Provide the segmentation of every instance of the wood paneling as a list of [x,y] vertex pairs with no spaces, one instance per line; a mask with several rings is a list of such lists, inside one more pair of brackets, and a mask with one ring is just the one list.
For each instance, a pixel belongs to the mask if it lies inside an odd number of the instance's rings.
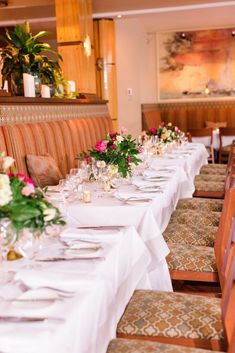
[[187,129],[203,128],[206,124],[206,121],[221,122],[227,121],[227,127],[235,127],[235,101],[216,101],[212,102],[203,102],[181,103],[155,104],[142,104],[142,112],[159,111],[161,115],[161,119],[166,122],[171,122],[174,124],[179,126],[183,131],[187,131]]
[[68,80],[74,80],[76,83],[76,90],[82,93],[96,93],[95,61],[94,56],[94,49],[91,50],[91,56],[87,56],[84,49],[83,43],[87,36],[89,36],[92,44],[93,40],[92,4],[91,0],[56,0],[57,35],[58,49],[63,58],[62,68],[64,73],[64,77]]
[[82,45],[70,45],[66,46],[58,46],[58,52],[62,55],[63,59],[61,63],[62,70],[66,79],[76,81],[76,88],[79,92],[88,93],[95,93],[96,89],[95,84],[95,70],[94,55],[88,57],[84,55],[84,49]]
[[117,89],[115,49],[115,25],[113,20],[105,19],[100,20],[95,20],[94,23],[95,52],[96,64],[96,76],[97,92],[102,99],[106,99],[109,101],[108,105],[111,117],[117,128]]

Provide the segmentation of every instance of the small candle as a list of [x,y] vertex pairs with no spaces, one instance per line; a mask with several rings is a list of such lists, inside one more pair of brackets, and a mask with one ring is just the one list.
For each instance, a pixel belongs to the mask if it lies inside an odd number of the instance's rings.
[[23,78],[24,92],[24,96],[27,97],[34,97],[36,96],[35,91],[35,84],[34,77],[32,75],[25,73],[23,73]]
[[86,203],[90,203],[91,201],[91,194],[89,190],[85,190],[87,191],[83,191],[83,202]]
[[46,85],[41,85],[41,97],[46,98],[50,98],[50,87]]

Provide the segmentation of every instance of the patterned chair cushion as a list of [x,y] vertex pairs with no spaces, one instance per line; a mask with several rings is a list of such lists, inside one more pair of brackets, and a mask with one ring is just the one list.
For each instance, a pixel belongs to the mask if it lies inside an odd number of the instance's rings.
[[207,164],[209,165],[204,165],[200,170],[200,174],[217,174],[224,175],[226,174],[227,166],[226,164]]
[[26,160],[27,166],[31,177],[35,183],[35,184],[41,186],[39,187],[44,187],[48,185],[56,185],[60,182],[58,181],[63,178],[63,177],[57,165],[55,160],[49,155],[48,154],[44,156],[28,155],[27,154]]
[[210,339],[223,340],[224,337],[220,306],[221,300],[217,298],[169,292],[163,292],[147,290],[136,290],[127,306],[123,316],[119,322],[117,329],[117,334],[128,335],[175,338],[201,339],[212,340]]
[[196,181],[195,183],[195,187],[196,191],[214,192],[224,192],[225,183],[223,182],[216,182],[210,181],[212,182],[200,181]]
[[211,181],[216,182],[225,182],[226,176],[226,175],[209,174],[200,174],[202,175],[197,175],[194,180],[194,182],[195,182],[199,181],[198,182],[202,181],[211,182]]
[[131,339],[113,339],[110,343],[108,347],[107,353],[213,353],[217,353],[214,351],[201,349],[186,347],[155,342],[141,340]]
[[168,243],[170,251],[169,255],[166,258],[169,270],[189,271],[196,272],[217,272],[217,268],[216,263],[214,252],[214,248],[210,247],[202,246],[179,244]]
[[183,199],[179,201],[177,205],[177,209],[198,210],[208,212],[212,211],[217,212],[222,212],[223,204],[223,200],[215,199],[192,198],[191,198],[186,198],[188,199]]
[[192,226],[196,224],[202,226],[200,225],[211,226],[218,226],[219,224],[220,219],[221,215],[221,212],[217,212],[209,211],[211,212],[206,212],[195,210],[182,210],[178,209],[173,212],[173,213],[170,220],[172,222],[176,222],[179,224],[184,224],[190,226]]
[[167,243],[172,243],[183,244],[203,246],[213,247],[217,235],[218,227],[210,226],[198,226],[198,224],[194,224],[189,227],[188,225],[180,224],[174,222],[170,222],[163,234],[164,238]]

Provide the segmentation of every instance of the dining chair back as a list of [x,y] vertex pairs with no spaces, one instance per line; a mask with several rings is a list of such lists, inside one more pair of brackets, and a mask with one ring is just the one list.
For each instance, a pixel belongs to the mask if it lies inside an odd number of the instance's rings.
[[233,231],[233,221],[235,214],[235,188],[231,188],[226,191],[224,203],[222,212],[219,225],[217,236],[215,242],[214,249],[216,262],[221,289],[224,285],[224,279],[225,269],[224,260],[227,264],[227,257],[226,252],[229,248],[229,239],[231,239],[231,235]]
[[235,235],[233,231],[233,237],[231,238],[231,242],[228,257],[227,267],[226,272],[227,272],[226,276],[225,285],[223,292],[221,307],[222,318],[227,341],[229,346],[228,353],[235,353]]
[[213,163],[215,162],[214,158],[213,143],[213,129],[211,128],[203,128],[199,129],[189,129],[188,132],[191,136],[192,142],[200,143],[204,144],[209,154],[208,161],[210,161]]
[[219,163],[227,162],[230,149],[233,143],[233,141],[235,138],[235,128],[220,128],[220,133],[219,137],[220,141],[219,150]]

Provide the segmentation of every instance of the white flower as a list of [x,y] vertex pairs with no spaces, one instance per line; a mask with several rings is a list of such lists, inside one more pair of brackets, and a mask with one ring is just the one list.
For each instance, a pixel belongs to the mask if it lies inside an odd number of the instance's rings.
[[54,219],[56,215],[56,209],[54,208],[46,208],[43,212],[44,217],[44,221],[47,222],[48,222]]
[[125,139],[120,135],[117,135],[116,137],[116,141],[120,143],[121,142]]
[[118,173],[118,166],[116,165],[109,165],[107,169],[107,170],[110,175],[114,175]]
[[133,163],[130,163],[130,169],[133,171],[136,167],[137,166]]
[[97,161],[97,167],[100,168],[105,168],[106,164],[106,162],[104,161]]
[[2,167],[4,171],[8,170],[13,164],[15,160],[14,159],[14,158],[7,156],[3,158]]
[[3,206],[7,204],[11,201],[12,197],[12,193],[10,185],[10,181],[9,177],[5,174],[0,174],[0,206]]

